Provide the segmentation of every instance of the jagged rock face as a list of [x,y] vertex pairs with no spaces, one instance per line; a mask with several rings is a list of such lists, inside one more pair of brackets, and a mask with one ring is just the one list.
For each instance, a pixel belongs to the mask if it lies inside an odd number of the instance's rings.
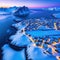
[[15,11],[14,15],[20,17],[24,17],[28,16],[30,12],[28,8],[29,7],[22,6],[24,7],[20,7],[16,10],[18,11]]

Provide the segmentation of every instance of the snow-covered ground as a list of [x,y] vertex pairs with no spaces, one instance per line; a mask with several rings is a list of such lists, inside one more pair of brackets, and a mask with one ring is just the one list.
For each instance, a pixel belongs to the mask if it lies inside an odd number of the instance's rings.
[[24,48],[22,51],[16,51],[9,47],[10,46],[6,44],[6,46],[5,44],[2,48],[3,52],[3,60],[25,60]]
[[26,45],[30,44],[30,40],[22,33],[20,33],[18,34],[13,35],[10,37],[11,43],[12,44],[18,46],[28,46]]
[[31,58],[33,60],[55,60],[57,59],[53,56],[48,54],[44,54],[43,51],[44,50],[40,48],[36,46],[35,46],[32,44],[31,44],[27,47],[27,51],[29,59]]
[[7,12],[1,11],[0,10],[0,15],[5,14],[9,14]]
[[21,30],[25,28],[26,26],[27,25],[23,25],[20,21],[19,23],[13,24],[11,25],[14,27],[19,30]]
[[[22,46],[26,45],[27,47],[28,59],[39,60],[45,60],[43,59],[49,60],[57,60],[56,57],[55,57],[51,54],[46,54],[42,53],[44,52],[44,49],[42,48],[37,47],[39,46],[35,46],[31,43],[34,43],[29,41],[31,40],[28,38],[27,39],[26,33],[32,36],[33,37],[42,37],[50,35],[50,36],[53,35],[51,36],[58,35],[60,35],[60,31],[58,30],[52,29],[42,26],[37,30],[32,31],[34,30],[30,31],[21,31],[26,28],[23,27],[28,27],[23,25],[23,24],[20,23],[22,22],[11,25],[18,29],[15,35],[13,35],[10,37],[11,43],[12,44],[18,46]],[[49,47],[47,51],[51,52],[51,48],[50,49]],[[41,31],[40,29],[45,29],[45,31]],[[57,37],[58,37],[59,36],[57,36]],[[47,59],[47,58],[48,58],[49,59]]]
[[27,31],[26,33],[31,35],[32,36],[36,37],[40,37],[52,35],[60,35],[60,31],[59,30],[55,30],[45,31],[41,31],[38,30],[34,31]]
[[55,16],[53,17],[60,18],[60,13],[57,13],[52,15]]

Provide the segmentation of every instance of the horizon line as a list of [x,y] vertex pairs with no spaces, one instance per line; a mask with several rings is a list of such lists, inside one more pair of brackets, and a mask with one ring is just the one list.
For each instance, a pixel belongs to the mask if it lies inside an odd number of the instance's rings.
[[[56,7],[60,7],[60,6],[36,6],[30,7],[26,6],[26,7],[31,8],[51,8]],[[15,7],[24,7],[22,6],[0,6],[0,8],[4,8]]]

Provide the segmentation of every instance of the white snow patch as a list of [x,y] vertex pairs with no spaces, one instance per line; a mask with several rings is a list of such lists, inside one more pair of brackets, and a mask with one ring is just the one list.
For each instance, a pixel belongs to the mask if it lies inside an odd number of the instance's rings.
[[25,34],[20,32],[21,31],[16,31],[18,32],[14,35],[13,35],[9,38],[11,41],[11,42],[13,45],[22,46],[30,44],[30,40],[27,38]]
[[29,45],[27,50],[29,58],[32,58],[34,60],[43,60],[47,55],[43,53],[43,49],[40,48],[36,46],[32,46],[34,45],[32,43],[29,48]]
[[5,45],[2,47],[3,51],[3,60],[25,60],[25,57],[24,50],[20,51],[16,51],[9,47],[9,45],[5,44],[7,45]]

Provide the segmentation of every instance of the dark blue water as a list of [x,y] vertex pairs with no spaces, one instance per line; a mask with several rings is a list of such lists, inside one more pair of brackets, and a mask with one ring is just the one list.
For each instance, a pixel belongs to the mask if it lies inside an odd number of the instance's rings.
[[[8,35],[10,34],[7,33],[12,30],[11,27],[11,25],[15,22],[13,20],[15,19],[10,15],[6,15],[6,18],[4,18],[0,19],[0,46],[1,48],[2,44],[3,46],[6,41],[4,41],[8,39]],[[0,15],[0,18],[3,16],[5,15]],[[8,31],[8,30],[9,30],[10,31]]]

